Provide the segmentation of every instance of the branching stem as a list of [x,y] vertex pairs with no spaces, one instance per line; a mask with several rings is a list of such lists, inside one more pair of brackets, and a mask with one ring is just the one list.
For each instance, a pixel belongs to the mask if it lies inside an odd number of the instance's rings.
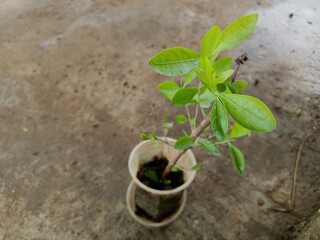
[[[210,119],[209,114],[192,132],[190,136],[190,137],[194,138],[198,138],[201,134],[206,128],[210,123]],[[183,151],[176,154],[172,160],[171,158],[162,175],[162,179],[163,177],[165,179],[168,175],[173,167],[184,153],[189,149],[192,147],[189,147]]]

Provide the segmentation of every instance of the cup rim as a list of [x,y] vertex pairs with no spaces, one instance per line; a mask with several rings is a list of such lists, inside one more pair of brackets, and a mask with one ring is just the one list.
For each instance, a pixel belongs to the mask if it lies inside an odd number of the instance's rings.
[[[151,188],[142,183],[136,176],[136,174],[133,170],[131,166],[131,163],[135,153],[137,149],[146,144],[148,144],[152,141],[156,141],[154,140],[145,140],[136,145],[131,152],[129,156],[128,166],[129,170],[131,176],[133,181],[140,187],[145,190],[154,194],[161,195],[167,195],[176,193],[182,191],[188,187],[194,179],[196,175],[196,171],[192,171],[189,176],[187,180],[180,186],[174,189],[168,190],[159,190]],[[196,164],[196,160],[194,155],[192,151],[190,149],[188,150],[183,154],[186,154],[190,156],[193,163],[194,166]],[[175,142],[176,140],[172,138],[166,137],[165,139],[170,141]],[[164,144],[163,142],[158,141],[159,143]]]

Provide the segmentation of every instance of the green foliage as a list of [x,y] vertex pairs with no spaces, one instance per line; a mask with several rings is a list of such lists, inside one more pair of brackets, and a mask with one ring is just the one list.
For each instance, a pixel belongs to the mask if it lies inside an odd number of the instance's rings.
[[214,48],[218,42],[219,39],[221,35],[221,31],[219,27],[218,26],[214,26],[205,34],[202,40],[201,47],[201,51],[202,55],[207,56],[205,57],[210,57]]
[[237,93],[241,93],[247,89],[248,87],[248,82],[243,80],[238,80],[233,83],[231,85],[236,92]]
[[178,115],[175,117],[175,121],[178,123],[182,124],[188,122],[188,118],[183,115]]
[[166,123],[167,121],[167,114],[165,113],[162,118],[163,123]]
[[186,74],[184,78],[184,82],[183,87],[185,87],[191,83],[197,76],[195,71],[193,69],[188,73]]
[[197,119],[196,118],[192,118],[190,121],[190,124],[193,129],[196,125],[196,121]]
[[238,123],[236,121],[235,123],[231,128],[230,139],[233,139],[248,135],[251,131],[249,129],[245,128]]
[[152,140],[156,137],[155,136],[152,132],[151,134],[141,133],[140,135],[140,139],[143,140]]
[[233,74],[234,70],[228,70],[226,71],[225,71],[216,76],[215,82],[218,83],[222,83],[226,80]]
[[230,25],[225,28],[221,35],[214,51],[213,57],[214,56],[225,50],[230,49],[238,45],[244,41],[251,33],[254,29],[258,18],[258,14],[252,14],[240,18],[231,23]]
[[[273,115],[266,105],[257,98],[242,94],[248,87],[248,82],[241,80],[234,81],[236,74],[232,68],[232,57],[228,56],[216,60],[220,53],[238,45],[252,33],[258,18],[258,14],[251,14],[235,20],[222,31],[218,26],[213,26],[203,37],[201,44],[201,53],[182,47],[174,47],[163,50],[154,55],[149,61],[149,66],[157,72],[166,76],[181,76],[180,85],[172,81],[167,81],[160,84],[156,87],[165,98],[169,100],[173,105],[186,107],[187,115],[177,115],[174,121],[180,124],[189,122],[191,134],[182,128],[184,135],[178,139],[174,146],[178,150],[182,152],[192,147],[199,146],[206,151],[220,157],[218,145],[223,144],[228,144],[232,161],[240,175],[244,170],[244,157],[240,150],[231,143],[238,138],[249,135],[251,131],[260,132],[268,132],[276,129],[276,121]],[[165,120],[162,128],[165,136],[168,134],[169,129],[173,127],[173,123]],[[147,140],[157,139],[155,135],[142,133],[141,138]],[[206,119],[210,116],[210,124],[200,127],[202,122],[200,118]],[[229,114],[236,121],[229,130]],[[201,167],[199,163],[190,170],[197,170]],[[198,129],[202,129],[200,133],[196,133]],[[171,171],[177,171],[174,167]],[[195,83],[195,79],[200,80]]]
[[148,135],[145,133],[141,133],[140,135],[140,139],[143,140],[149,140],[150,139]]
[[225,139],[227,135],[228,127],[228,116],[227,111],[224,105],[220,100],[221,99],[217,99],[217,100],[211,111],[210,121],[211,125],[211,127],[217,139],[217,140],[221,141]]
[[164,49],[152,57],[149,61],[149,66],[155,71],[163,75],[168,76],[182,76],[186,74],[191,71],[193,67],[197,65],[200,55],[200,54],[190,49],[182,47],[174,47],[172,48]]
[[221,93],[226,91],[227,87],[225,83],[219,83],[221,84],[217,84],[217,91]]
[[229,147],[231,159],[233,163],[234,166],[239,174],[242,175],[244,171],[245,165],[245,161],[244,157],[242,153],[237,147],[230,143],[229,142]]
[[172,99],[172,103],[175,105],[179,106],[183,106],[187,105],[191,103],[194,96],[197,94],[198,90],[197,88],[183,88],[179,90],[178,90]]
[[166,137],[169,131],[169,129],[173,127],[174,125],[174,123],[170,122],[168,123],[164,123],[162,127],[162,129],[164,137]]
[[183,151],[189,148],[193,145],[194,140],[195,139],[188,136],[184,136],[180,138],[179,138],[175,144],[174,148],[180,151]]
[[171,172],[181,172],[182,170],[175,166],[173,166],[173,169],[172,167]]
[[216,74],[219,74],[225,71],[230,70],[232,63],[232,57],[225,57],[223,58],[222,58],[213,63],[213,66],[212,64],[214,71],[215,69]]
[[153,182],[157,184],[160,184],[165,186],[170,184],[171,182],[171,180],[161,179],[163,178],[159,179],[155,171],[151,170],[150,170],[146,172],[145,171],[144,176],[145,176],[151,180]]
[[[201,56],[198,66],[194,68],[194,70],[199,79],[201,80],[203,84],[211,89],[213,83],[212,81],[215,76],[215,73],[213,69],[212,64],[207,57],[203,56]],[[213,89],[212,91],[214,91]]]
[[158,178],[156,172],[152,170],[150,170],[144,173],[144,175],[150,179],[152,181],[156,183],[158,182]]
[[172,99],[173,97],[180,88],[180,86],[176,83],[172,81],[167,81],[158,85],[157,88],[162,94],[164,97],[170,101],[172,101]]
[[214,94],[207,89],[205,89],[205,90],[199,97],[199,102],[198,102],[201,108],[208,108],[212,105],[211,104],[215,99],[216,98]]
[[219,94],[219,98],[223,101],[226,108],[234,120],[246,128],[253,131],[262,132],[268,132],[273,131],[276,127],[276,121],[273,115],[266,105],[258,99],[251,96],[246,95],[232,94]]
[[221,155],[219,150],[216,146],[215,144],[210,141],[206,139],[200,138],[199,140],[199,144],[204,150],[217,156],[220,156]]
[[196,171],[200,170],[201,166],[200,162],[199,164],[198,162],[197,164],[193,166],[190,170],[192,171]]

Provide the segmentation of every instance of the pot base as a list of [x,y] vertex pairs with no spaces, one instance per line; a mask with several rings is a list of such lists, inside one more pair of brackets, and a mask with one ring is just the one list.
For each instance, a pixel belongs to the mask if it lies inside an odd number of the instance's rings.
[[160,222],[154,222],[137,215],[135,212],[136,212],[135,196],[136,190],[136,183],[135,185],[133,180],[129,186],[127,190],[126,203],[127,201],[127,207],[131,216],[137,221],[141,224],[147,227],[162,227],[167,225],[177,218],[181,213],[186,203],[186,190],[183,191],[183,195],[182,196],[180,205],[178,209],[171,215]]

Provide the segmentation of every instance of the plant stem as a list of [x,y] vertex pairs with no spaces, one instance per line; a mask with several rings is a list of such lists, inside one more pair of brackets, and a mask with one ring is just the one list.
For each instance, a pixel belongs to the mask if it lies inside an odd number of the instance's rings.
[[234,73],[231,78],[231,83],[233,83],[234,82],[237,75],[238,71],[240,67],[240,64],[237,64],[237,67]]
[[[209,115],[204,119],[203,119],[201,123],[193,130],[190,136],[190,137],[194,138],[198,138],[201,134],[206,128],[210,123],[210,119]],[[184,153],[192,147],[188,148],[183,151],[176,154],[173,159],[170,160],[164,171],[162,175],[162,178],[165,179],[168,175],[173,167]]]
[[195,126],[196,124],[198,113],[198,107],[199,107],[197,103],[195,111],[195,118],[194,116],[195,122]]
[[234,73],[231,78],[231,83],[233,83],[234,82],[236,77],[241,64],[245,64],[243,63],[245,62],[249,59],[248,58],[246,54],[245,52],[244,54],[243,54],[236,59],[235,61],[237,65],[236,71]]
[[[198,104],[196,104],[195,113],[195,117],[194,118],[196,122],[197,120],[199,107],[200,91],[202,84],[200,81],[199,83],[197,96],[197,100]],[[196,126],[196,123],[195,124]]]
[[188,106],[185,106],[187,114],[188,119],[190,126],[190,130],[193,131],[191,120],[191,118]]
[[206,116],[206,114],[203,108],[200,107],[202,115],[203,115],[203,118],[207,117]]

